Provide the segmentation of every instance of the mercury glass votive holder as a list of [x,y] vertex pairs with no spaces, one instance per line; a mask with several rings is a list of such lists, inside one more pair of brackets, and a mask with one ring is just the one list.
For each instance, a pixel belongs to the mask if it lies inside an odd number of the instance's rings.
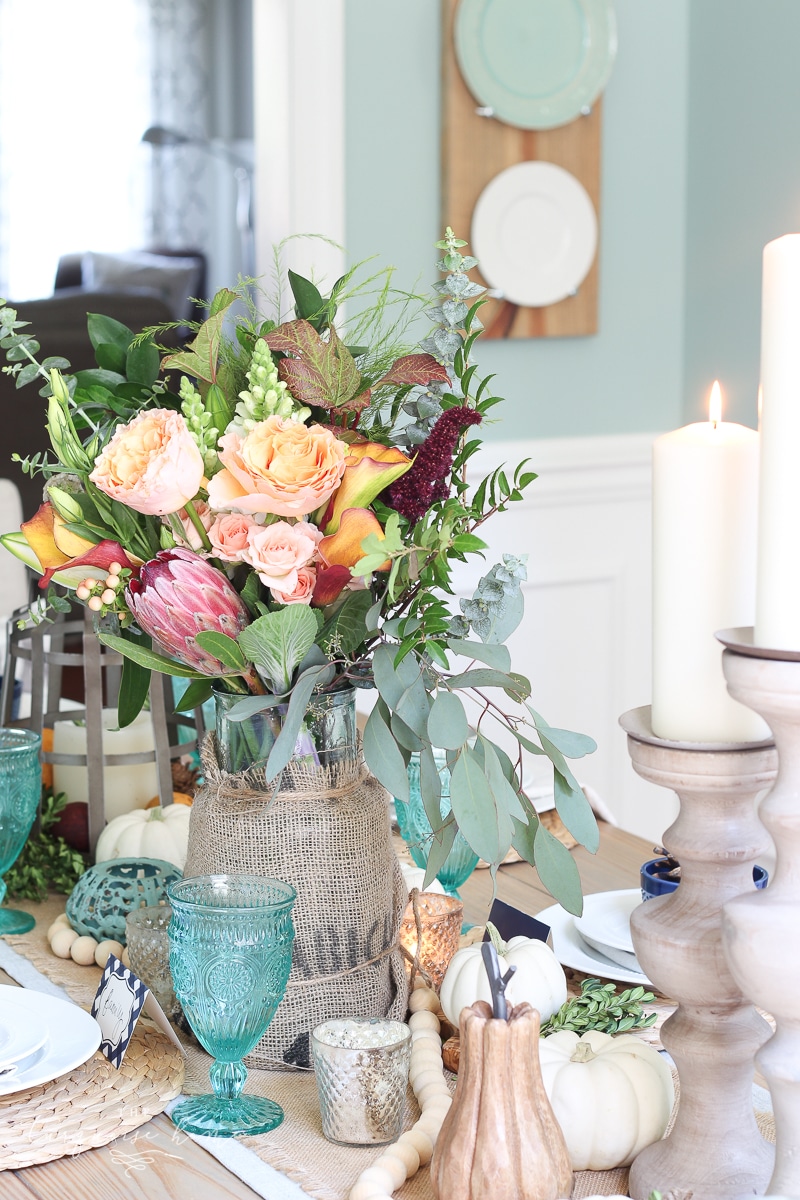
[[346,1017],[327,1021],[313,1029],[311,1041],[312,1057],[318,1091],[324,1137],[329,1141],[344,1145],[383,1145],[396,1141],[401,1134],[404,1122],[411,1049],[411,1031],[408,1025],[392,1019],[357,1017]]
[[416,900],[420,921],[421,935],[419,939],[414,908],[413,891],[400,926],[399,936],[400,944],[419,965],[429,978],[436,989],[440,987],[450,961],[458,948],[463,916],[463,903],[454,897],[430,892],[416,892]]
[[126,939],[131,969],[150,990],[167,1017],[172,1018],[180,1015],[181,1007],[175,995],[169,964],[169,949],[168,926],[173,912],[168,904],[133,909],[126,917]]

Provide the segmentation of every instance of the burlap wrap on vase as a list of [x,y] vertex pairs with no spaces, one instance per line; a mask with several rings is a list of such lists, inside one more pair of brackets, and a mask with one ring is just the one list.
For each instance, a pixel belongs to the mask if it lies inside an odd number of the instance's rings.
[[294,763],[287,767],[275,796],[257,771],[228,776],[219,769],[213,733],[204,742],[202,756],[205,784],[197,791],[192,808],[185,876],[239,872],[280,878],[292,884],[298,892],[293,914],[296,933],[288,989],[263,1039],[246,1059],[246,1065],[263,1068],[310,1066],[309,1033],[322,1020],[344,1015],[388,1016],[404,1020],[407,1004],[407,977],[397,939],[400,923],[407,901],[407,891],[391,841],[387,792],[367,771],[359,755],[328,769],[310,769]]

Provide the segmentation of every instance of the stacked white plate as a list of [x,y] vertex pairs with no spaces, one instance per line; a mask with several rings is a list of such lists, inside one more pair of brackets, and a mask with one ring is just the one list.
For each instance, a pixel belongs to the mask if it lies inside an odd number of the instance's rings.
[[101,1038],[100,1026],[90,1015],[71,1002],[29,989],[25,990],[11,986],[0,986],[0,1097],[50,1082],[87,1061],[99,1046]]
[[563,965],[590,975],[635,985],[652,986],[636,958],[630,932],[630,915],[642,902],[639,888],[584,895],[584,910],[581,917],[574,917],[559,905],[555,905],[537,914],[537,918],[551,927],[554,952]]

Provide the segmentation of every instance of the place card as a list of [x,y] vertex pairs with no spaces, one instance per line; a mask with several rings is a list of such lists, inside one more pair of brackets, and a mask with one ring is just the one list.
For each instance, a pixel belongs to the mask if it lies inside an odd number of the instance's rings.
[[[495,899],[487,920],[494,925],[503,941],[508,941],[513,937],[522,936],[532,939],[548,942],[550,937],[550,927],[531,916],[507,904],[499,899]],[[484,936],[483,940],[488,942],[489,936],[488,931]]]
[[147,987],[130,968],[125,966],[119,958],[110,954],[106,964],[91,1009],[91,1014],[99,1024],[101,1031],[100,1049],[114,1066],[119,1070],[139,1018],[144,1012],[185,1055],[184,1049],[171,1026],[163,1010]]

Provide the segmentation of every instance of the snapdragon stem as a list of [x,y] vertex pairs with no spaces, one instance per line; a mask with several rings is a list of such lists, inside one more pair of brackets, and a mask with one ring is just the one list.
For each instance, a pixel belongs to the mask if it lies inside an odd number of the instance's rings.
[[212,548],[207,532],[197,512],[193,501],[187,501],[185,507],[187,514],[199,536],[204,549],[209,552]]

